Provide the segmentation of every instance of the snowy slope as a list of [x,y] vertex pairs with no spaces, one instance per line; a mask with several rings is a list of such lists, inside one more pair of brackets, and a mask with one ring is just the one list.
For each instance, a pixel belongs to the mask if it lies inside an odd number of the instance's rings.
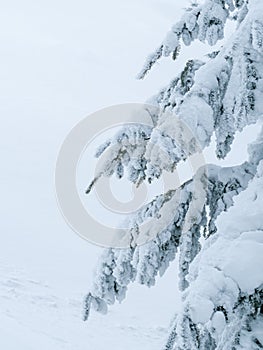
[[77,294],[65,293],[67,296],[61,294],[48,285],[31,278],[23,270],[11,268],[1,261],[0,276],[0,349],[14,349],[29,350],[34,349],[47,350],[72,349],[76,350],[93,349],[100,350],[105,349],[105,343],[108,349],[122,349],[122,345],[128,350],[137,349],[156,350],[160,348],[164,340],[167,325],[162,322],[162,313],[157,317],[149,313],[141,320],[142,314],[138,312],[130,312],[125,315],[125,306],[123,314],[113,309],[106,317],[99,315],[93,315],[88,323],[84,323],[81,319],[82,307],[82,296]]

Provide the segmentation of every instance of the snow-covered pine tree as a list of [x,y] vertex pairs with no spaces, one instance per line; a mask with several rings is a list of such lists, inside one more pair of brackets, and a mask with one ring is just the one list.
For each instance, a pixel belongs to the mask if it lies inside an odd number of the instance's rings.
[[[263,176],[263,130],[255,141],[248,146],[249,159],[242,164],[231,167],[223,167],[211,164],[200,168],[192,178],[178,188],[162,194],[140,209],[131,220],[130,235],[139,234],[143,223],[149,218],[163,219],[162,210],[168,208],[171,220],[161,225],[162,229],[152,241],[138,247],[134,241],[128,249],[106,249],[97,267],[92,289],[86,298],[84,319],[88,317],[91,306],[101,312],[107,312],[107,306],[124,299],[129,283],[135,281],[148,286],[153,286],[157,275],[163,275],[171,262],[179,253],[180,287],[182,294],[182,309],[173,321],[164,350],[202,350],[259,349],[263,348]],[[232,36],[225,40],[220,50],[207,55],[203,61],[192,59],[187,62],[183,71],[151,101],[159,106],[159,113],[153,116],[154,126],[150,128],[139,125],[123,130],[112,140],[103,145],[98,156],[111,144],[112,153],[98,177],[116,174],[122,178],[124,166],[128,172],[130,180],[136,184],[159,177],[163,170],[173,171],[178,163],[186,159],[197,151],[196,140],[202,149],[211,144],[211,137],[215,134],[216,154],[219,159],[226,157],[237,132],[254,123],[262,123],[263,105],[263,0],[204,0],[201,5],[194,3],[187,9],[179,22],[174,25],[158,49],[148,58],[139,78],[143,78],[157,61],[164,56],[177,57],[183,45],[190,45],[195,39],[213,46],[224,37],[225,24],[230,20],[235,21],[236,29]],[[191,130],[193,138],[186,143],[182,129],[173,119],[173,113],[164,114],[165,110],[172,112]],[[163,157],[163,149],[169,156]],[[93,188],[94,181],[87,191]],[[204,237],[202,245],[200,239]]]

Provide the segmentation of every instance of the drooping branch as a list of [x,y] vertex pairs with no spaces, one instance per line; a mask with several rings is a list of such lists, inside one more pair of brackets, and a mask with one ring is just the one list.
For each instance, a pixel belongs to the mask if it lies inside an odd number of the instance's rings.
[[[150,55],[147,59],[142,70],[138,75],[138,79],[143,79],[157,61],[163,57],[171,56],[175,61],[179,53],[182,42],[186,46],[190,46],[193,41],[198,40],[202,42],[207,42],[211,47],[224,37],[224,29],[228,18],[237,19],[239,23],[243,21],[247,12],[247,6],[246,1],[220,0],[206,0],[203,4],[199,5],[194,3],[188,8],[185,11],[180,21],[176,23],[168,33],[162,44],[158,48],[155,52]],[[234,12],[234,17],[230,14]]]
[[[153,286],[158,273],[162,276],[175,257],[178,247],[180,247],[180,283],[181,289],[185,289],[188,284],[186,280],[190,264],[199,251],[199,240],[202,227],[207,230],[206,237],[216,232],[214,221],[222,211],[226,211],[233,203],[233,197],[246,188],[250,179],[253,178],[259,157],[255,164],[247,162],[237,167],[226,168],[210,165],[200,169],[193,179],[187,182],[175,190],[171,190],[164,194],[157,197],[152,201],[140,209],[130,221],[130,234],[134,235],[136,229],[138,241],[149,232],[153,235],[151,240],[142,246],[137,246],[122,250],[116,249],[107,249],[100,260],[94,278],[94,284],[91,292],[88,296],[88,308],[92,303],[97,311],[105,312],[107,305],[111,305],[116,301],[120,301],[124,298],[129,284],[135,280],[141,284]],[[208,227],[206,219],[207,215],[206,209],[208,205],[210,209],[210,219]],[[191,238],[194,232],[197,240],[189,240],[189,233]],[[169,219],[164,215],[165,211],[169,213]],[[203,190],[204,195],[200,196]]]

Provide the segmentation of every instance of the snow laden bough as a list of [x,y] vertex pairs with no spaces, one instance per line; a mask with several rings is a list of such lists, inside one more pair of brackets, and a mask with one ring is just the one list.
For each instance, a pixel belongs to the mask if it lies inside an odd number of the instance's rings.
[[[262,217],[263,199],[263,131],[248,149],[249,159],[239,166],[222,167],[212,164],[199,168],[193,178],[182,185],[157,197],[137,211],[130,221],[130,236],[138,236],[149,218],[154,218],[154,225],[147,230],[157,230],[153,240],[141,246],[133,244],[127,249],[106,249],[98,264],[92,287],[85,300],[84,320],[88,318],[91,307],[100,312],[106,312],[109,304],[124,300],[129,283],[134,281],[149,286],[153,286],[157,275],[162,276],[178,251],[180,285],[183,299],[182,308],[174,320],[164,350],[222,349],[263,349],[262,325],[263,315],[262,299],[263,295],[263,221]],[[163,170],[173,171],[177,164],[197,152],[197,145],[203,149],[211,143],[211,137],[215,134],[217,158],[224,158],[229,152],[237,131],[241,131],[248,125],[262,121],[263,63],[263,3],[258,0],[241,1],[208,0],[199,5],[193,4],[185,13],[180,21],[174,25],[161,45],[148,59],[139,77],[143,78],[156,62],[164,56],[176,58],[183,44],[189,45],[196,39],[214,46],[224,35],[224,29],[228,19],[236,21],[236,30],[219,51],[210,54],[203,60],[189,60],[180,75],[150,101],[159,107],[159,113],[152,116],[153,128],[134,125],[132,129],[122,130],[116,138],[103,145],[98,156],[109,146],[114,148],[105,165],[86,191],[89,192],[100,177],[116,174],[121,178],[126,167],[130,180],[138,185],[143,181],[150,181],[161,176]],[[174,113],[191,131],[192,139],[184,140],[184,134],[173,118]],[[201,247],[200,240],[203,235],[206,242]],[[164,212],[169,213],[168,221]]]
[[[256,175],[249,184],[246,190],[234,199],[234,205],[228,211],[221,214],[216,221],[218,231],[206,241],[199,254],[190,266],[189,273],[187,277],[190,286],[183,294],[183,306],[172,327],[169,339],[164,349],[220,349],[224,350],[233,349],[261,349],[263,342],[263,285],[262,281],[263,249],[262,213],[263,201],[263,161],[260,161]],[[243,204],[249,202],[249,207]]]

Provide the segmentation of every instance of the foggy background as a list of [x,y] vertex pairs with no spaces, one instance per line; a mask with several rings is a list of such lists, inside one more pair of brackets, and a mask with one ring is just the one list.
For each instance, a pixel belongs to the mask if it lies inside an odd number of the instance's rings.
[[[107,316],[93,315],[88,323],[81,322],[81,305],[83,297],[88,290],[96,260],[102,250],[78,237],[66,224],[57,206],[54,185],[54,173],[57,154],[64,139],[75,124],[98,109],[115,104],[131,102],[143,102],[169,82],[183,66],[186,58],[201,57],[210,50],[204,45],[200,44],[185,49],[178,60],[163,59],[142,82],[135,79],[147,56],[158,46],[173,23],[179,18],[182,8],[188,1],[161,0],[63,1],[14,1],[3,3],[0,15],[0,69],[1,85],[0,101],[1,125],[0,131],[1,187],[1,199],[0,292],[0,306],[3,312],[0,318],[0,347],[13,350],[17,347],[24,349],[104,349],[107,343],[109,349],[158,349],[165,338],[165,330],[174,314],[178,298],[176,265],[172,265],[156,287],[149,290],[145,287],[133,285],[130,289],[127,300],[120,306],[114,305]],[[49,300],[44,298],[50,294],[57,304],[50,310]]]

